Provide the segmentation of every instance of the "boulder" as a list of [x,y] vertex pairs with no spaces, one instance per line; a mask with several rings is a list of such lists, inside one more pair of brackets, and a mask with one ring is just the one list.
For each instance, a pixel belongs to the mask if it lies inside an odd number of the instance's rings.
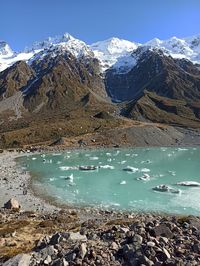
[[12,198],[9,200],[9,201],[4,204],[4,208],[9,209],[13,209],[17,210],[21,208],[21,207],[19,203],[16,199]]
[[173,234],[171,231],[166,225],[162,224],[157,226],[152,230],[152,235],[156,237],[159,236],[160,236],[168,238],[173,238],[174,235]]
[[70,232],[69,235],[68,239],[72,241],[87,241],[87,237],[85,235],[81,235],[79,232],[73,233],[75,232]]
[[29,266],[30,264],[31,256],[27,254],[19,254],[14,257],[10,259],[3,264],[3,266]]

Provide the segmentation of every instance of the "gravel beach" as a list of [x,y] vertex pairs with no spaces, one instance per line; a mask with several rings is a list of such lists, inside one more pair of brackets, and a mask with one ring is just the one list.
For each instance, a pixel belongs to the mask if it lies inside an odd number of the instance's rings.
[[30,177],[29,173],[25,171],[20,167],[17,166],[15,159],[20,156],[24,155],[26,154],[20,154],[17,152],[11,152],[5,151],[0,154],[0,206],[3,207],[5,202],[12,198],[17,199],[21,206],[24,211],[30,210],[34,211],[47,212],[51,212],[59,209],[58,208],[45,202],[45,201],[35,196],[31,189],[29,185]]

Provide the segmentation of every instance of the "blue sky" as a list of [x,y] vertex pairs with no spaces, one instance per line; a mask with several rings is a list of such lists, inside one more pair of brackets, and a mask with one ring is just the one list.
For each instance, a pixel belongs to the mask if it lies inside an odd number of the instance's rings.
[[26,46],[37,40],[42,40],[49,36],[59,35],[67,32],[89,44],[97,41],[106,39],[114,36],[138,42],[144,42],[156,37],[163,39],[173,36],[181,37],[200,34],[200,0],[1,0],[0,7],[0,39],[8,42],[14,50],[21,50]]

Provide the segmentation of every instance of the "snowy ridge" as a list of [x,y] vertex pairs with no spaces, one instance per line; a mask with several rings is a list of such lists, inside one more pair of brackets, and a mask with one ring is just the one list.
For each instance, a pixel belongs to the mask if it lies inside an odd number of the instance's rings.
[[77,58],[93,56],[94,58],[94,55],[92,51],[84,42],[77,39],[76,39],[67,33],[66,33],[62,36],[50,37],[45,40],[41,42],[36,42],[30,47],[26,47],[24,51],[22,52],[16,53],[12,52],[11,48],[9,51],[9,46],[5,43],[7,46],[6,45],[7,53],[3,47],[1,50],[1,41],[0,44],[0,72],[4,70],[12,65],[18,61],[22,60],[25,61],[30,64],[36,59],[43,59],[49,52],[53,58],[54,57],[59,53],[63,52],[68,51],[72,54]]
[[151,40],[145,44],[141,44],[116,38],[112,38],[89,45],[85,44],[84,42],[73,37],[70,34],[66,33],[62,36],[50,37],[41,42],[35,42],[31,47],[27,48],[22,52],[17,53],[13,51],[6,42],[0,40],[0,71],[4,70],[18,61],[23,60],[31,64],[36,59],[42,59],[46,54],[50,54],[53,57],[62,52],[68,51],[78,59],[86,57],[93,57],[99,60],[101,68],[101,72],[104,72],[108,69],[112,68],[119,73],[125,73],[137,65],[138,56],[135,52],[139,46],[145,49],[156,49],[155,51],[159,49],[163,51],[166,55],[170,55],[174,58],[184,58],[196,63],[200,63],[200,35],[179,39],[181,38],[173,37],[167,40],[161,40],[157,38]]
[[146,46],[154,47],[163,50],[166,54],[170,55],[174,58],[184,58],[189,60],[193,62],[194,63],[199,63],[200,61],[200,36],[195,36],[191,37],[180,39],[176,37],[173,37],[167,40],[161,40],[156,38],[144,44]]

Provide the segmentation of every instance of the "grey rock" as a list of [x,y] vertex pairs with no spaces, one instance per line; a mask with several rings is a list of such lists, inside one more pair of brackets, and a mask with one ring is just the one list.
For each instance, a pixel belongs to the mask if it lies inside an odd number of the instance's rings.
[[73,233],[75,232],[70,232],[67,239],[73,241],[87,241],[87,237],[85,235],[81,235],[79,232]]
[[138,246],[142,244],[143,240],[142,236],[141,236],[137,234],[136,233],[133,237],[133,244],[136,246]]
[[173,234],[171,231],[166,225],[162,224],[157,226],[152,230],[153,236],[158,237],[156,236],[161,236],[169,238],[173,238],[174,235]]
[[83,243],[80,245],[79,254],[82,259],[83,259],[87,253],[87,247],[85,243]]
[[30,264],[31,259],[31,255],[27,254],[19,254],[14,257],[10,259],[3,264],[3,266],[29,266]]
[[196,244],[194,244],[192,248],[194,252],[200,254],[200,243]]
[[155,243],[151,241],[149,241],[148,243],[147,241],[147,246],[150,247],[154,247],[155,245]]
[[45,266],[46,265],[49,265],[52,261],[51,256],[49,254],[44,261]]

